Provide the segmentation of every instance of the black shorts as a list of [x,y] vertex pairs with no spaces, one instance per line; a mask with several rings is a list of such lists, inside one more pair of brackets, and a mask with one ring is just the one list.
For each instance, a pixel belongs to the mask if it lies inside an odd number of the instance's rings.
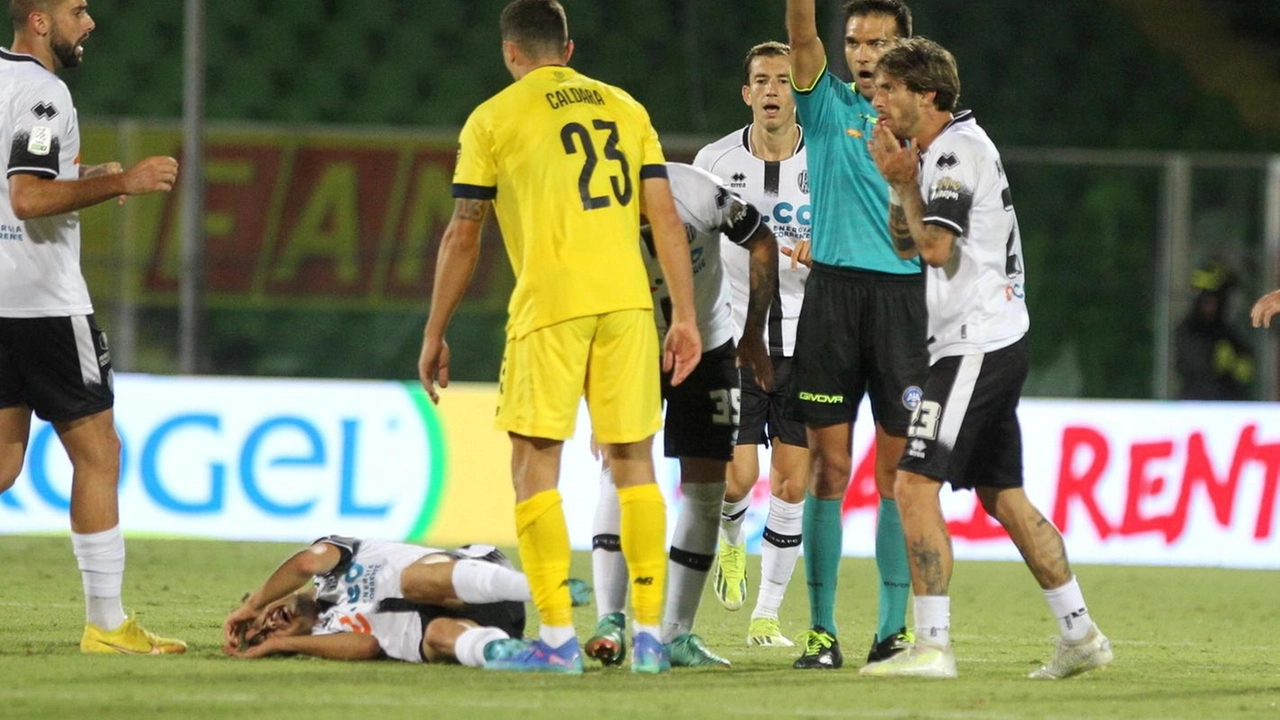
[[931,368],[919,409],[913,414],[907,444],[899,464],[900,469],[948,482],[956,489],[980,487],[1010,488],[1023,486],[1022,448],[1020,428],[1016,411],[1028,369],[1028,356],[1025,338],[1009,346],[983,354],[942,358]]
[[927,315],[922,274],[896,275],[814,264],[806,286],[805,295],[798,323],[788,417],[816,426],[854,422],[863,394],[869,393],[873,417],[889,434],[903,436],[928,371]]
[[[482,627],[494,627],[502,630],[513,638],[522,638],[526,624],[526,609],[524,603],[513,601],[479,604],[467,604],[457,608],[447,608],[442,606],[412,603],[402,599],[384,601],[380,611],[416,611],[420,618],[424,635],[430,622],[438,618],[446,618],[471,621]],[[494,563],[510,569],[515,569],[506,555],[492,546],[466,545],[456,550],[443,553],[456,560],[470,559]],[[428,659],[423,655],[422,660]]]
[[779,441],[786,444],[803,448],[807,448],[807,435],[804,423],[785,417],[785,410],[789,397],[787,390],[793,367],[793,359],[784,356],[776,355],[771,357],[774,374],[773,390],[765,391],[759,386],[750,367],[744,366],[739,368],[741,383],[741,420],[737,441],[738,445],[768,445],[772,441]]
[[38,417],[49,422],[67,421],[89,416],[113,407],[114,402],[112,369],[106,335],[97,326],[93,315],[83,316],[32,318],[0,318],[0,409],[25,404],[33,409]]
[[666,404],[664,427],[664,455],[671,458],[680,457],[732,461],[740,417],[740,393],[735,344],[730,341],[714,349],[703,353],[697,367],[679,386],[671,387],[669,373],[662,374],[662,396]]

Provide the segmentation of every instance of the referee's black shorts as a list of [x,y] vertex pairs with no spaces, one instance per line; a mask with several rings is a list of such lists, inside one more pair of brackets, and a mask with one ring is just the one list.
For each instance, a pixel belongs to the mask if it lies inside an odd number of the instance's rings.
[[869,394],[874,419],[891,435],[905,436],[912,410],[917,406],[928,370],[927,315],[922,274],[898,275],[844,268],[814,263],[808,280],[798,326],[788,416],[810,425],[822,426],[856,421],[857,408],[864,393]]

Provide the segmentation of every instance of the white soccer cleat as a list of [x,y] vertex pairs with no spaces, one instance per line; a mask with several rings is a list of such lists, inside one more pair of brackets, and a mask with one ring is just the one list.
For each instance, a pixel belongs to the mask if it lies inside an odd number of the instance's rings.
[[1084,639],[1077,643],[1069,643],[1060,638],[1057,642],[1053,658],[1027,676],[1031,679],[1063,679],[1110,664],[1114,658],[1111,643],[1095,624]]
[[946,679],[954,679],[958,676],[954,654],[950,644],[946,647],[918,643],[888,659],[863,666],[859,674],[876,677],[904,677]]

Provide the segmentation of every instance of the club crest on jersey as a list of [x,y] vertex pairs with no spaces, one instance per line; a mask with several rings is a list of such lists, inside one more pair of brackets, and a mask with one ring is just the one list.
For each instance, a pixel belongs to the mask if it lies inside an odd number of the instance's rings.
[[43,119],[51,119],[57,115],[58,111],[53,104],[45,102],[39,102],[30,109],[36,117]]
[[800,192],[807,195],[809,191],[808,175],[807,171],[801,171],[797,176],[797,185]]
[[919,408],[923,398],[923,393],[921,388],[913,385],[904,390],[902,396],[902,405],[908,410],[914,412]]

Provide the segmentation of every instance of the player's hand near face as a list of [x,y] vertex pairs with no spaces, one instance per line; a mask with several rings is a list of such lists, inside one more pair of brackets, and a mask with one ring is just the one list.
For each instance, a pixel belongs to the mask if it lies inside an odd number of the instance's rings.
[[877,123],[873,129],[873,138],[869,145],[870,152],[879,170],[889,184],[897,186],[913,185],[917,182],[918,164],[918,155],[914,140],[908,140],[905,147],[884,123]]
[[243,604],[231,613],[226,620],[223,627],[224,651],[228,647],[239,648],[241,637],[253,623],[257,621],[259,612],[247,604]]
[[1270,319],[1280,311],[1280,289],[1269,293],[1263,296],[1256,302],[1251,311],[1252,326],[1256,328],[1261,327],[1270,328]]
[[791,259],[790,269],[794,271],[798,269],[798,265],[803,265],[807,267],[812,267],[811,240],[798,240],[794,249],[783,245],[780,249],[783,254]]
[[449,371],[450,353],[448,345],[443,338],[425,334],[418,364],[419,377],[424,389],[434,403],[438,404],[439,396],[436,387],[437,382],[442,389],[449,386]]

